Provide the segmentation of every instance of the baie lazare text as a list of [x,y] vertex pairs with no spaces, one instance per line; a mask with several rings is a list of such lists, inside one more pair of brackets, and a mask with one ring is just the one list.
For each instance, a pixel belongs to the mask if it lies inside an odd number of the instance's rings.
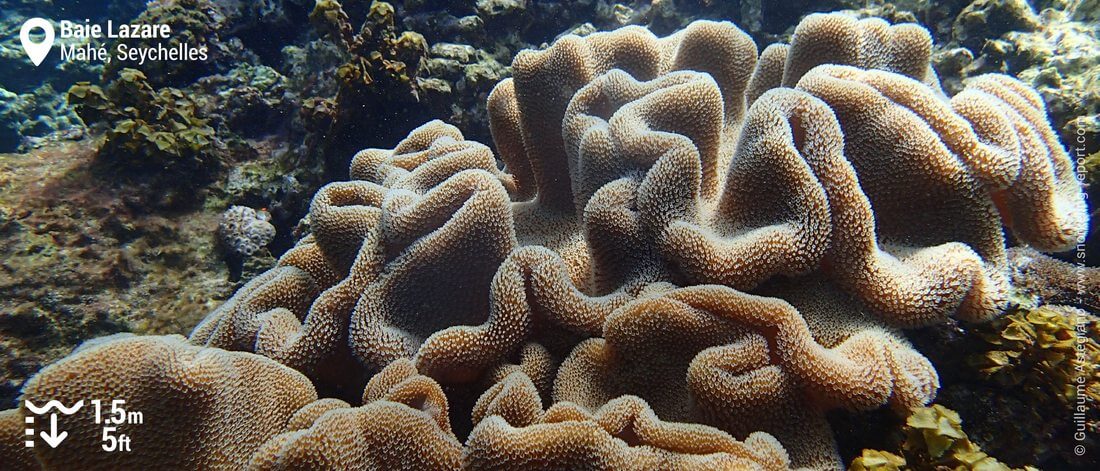
[[105,32],[102,24],[90,24],[90,20],[85,20],[84,25],[63,19],[60,23],[60,38],[113,38],[128,39],[132,38],[139,39],[168,39],[171,35],[171,27],[166,24],[124,24],[115,25],[113,21],[108,19]]

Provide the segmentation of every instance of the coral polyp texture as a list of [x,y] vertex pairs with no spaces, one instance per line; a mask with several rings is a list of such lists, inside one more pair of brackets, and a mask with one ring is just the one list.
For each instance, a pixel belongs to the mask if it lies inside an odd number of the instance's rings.
[[[67,358],[42,370],[24,388],[22,399],[43,408],[51,401],[59,401],[66,408],[81,404],[73,415],[58,414],[58,427],[68,433],[64,447],[37,446],[33,450],[37,461],[44,469],[137,469],[163,466],[168,463],[186,468],[233,469],[248,461],[261,445],[277,434],[299,409],[317,399],[316,391],[308,379],[300,373],[262,356],[193,346],[180,336],[131,336],[120,334],[86,342]],[[103,426],[95,414],[105,417],[113,411],[111,404],[118,398],[124,398],[126,408],[143,413],[142,422],[121,425],[118,433],[132,435],[132,445],[142,453],[108,453],[102,448]],[[172,416],[181,410],[188,413],[173,420],[148,420]],[[22,407],[18,412],[28,417],[36,416]],[[93,402],[101,401],[98,409]]]
[[712,469],[746,469],[779,470],[790,469],[789,458],[781,445],[770,435],[758,432],[749,435],[743,443],[720,431],[704,425],[666,422],[661,420],[643,399],[633,396],[620,396],[592,411],[569,402],[560,402],[543,412],[534,384],[524,373],[511,374],[485,393],[478,401],[474,417],[479,423],[469,437],[465,464],[472,469],[619,469],[630,470],[663,469],[703,470]]
[[270,243],[275,235],[276,229],[269,221],[271,216],[263,211],[257,211],[249,207],[235,205],[227,209],[222,215],[218,225],[217,234],[218,239],[223,248],[233,255],[246,257],[252,255]]
[[[946,97],[929,65],[931,37],[922,27],[831,15],[810,15],[796,29],[791,44],[759,49],[750,37],[730,22],[697,21],[663,39],[640,27],[561,38],[543,51],[522,51],[513,62],[513,77],[500,82],[487,98],[494,148],[465,139],[457,128],[435,120],[416,129],[393,149],[367,149],[353,156],[349,181],[328,184],[315,195],[309,217],[312,233],[283,256],[276,267],[254,279],[195,329],[189,340],[212,358],[242,354],[302,372],[324,399],[305,406],[251,456],[236,463],[266,468],[471,468],[476,469],[839,468],[841,463],[825,414],[834,409],[869,410],[888,405],[903,415],[933,401],[940,381],[930,362],[907,341],[902,330],[956,320],[990,320],[1004,311],[1010,289],[1006,241],[1050,251],[1070,249],[1086,230],[1088,218],[1072,164],[1047,121],[1037,93],[1006,75],[977,76],[955,97]],[[168,380],[143,375],[149,389]],[[463,445],[453,430],[473,430]],[[123,367],[100,362],[94,372]],[[474,404],[469,415],[457,403]]]
[[354,407],[336,399],[322,399],[303,408],[292,418],[287,431],[271,439],[252,457],[249,467],[256,470],[295,469],[459,469],[462,458],[462,445],[450,430],[447,399],[438,383],[419,374],[407,359],[394,362],[371,380],[363,394],[363,407]]

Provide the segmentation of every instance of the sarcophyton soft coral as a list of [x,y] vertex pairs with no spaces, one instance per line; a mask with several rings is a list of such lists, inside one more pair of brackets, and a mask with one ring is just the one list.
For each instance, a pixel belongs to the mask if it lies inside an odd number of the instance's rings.
[[[995,317],[1006,302],[1007,283],[1004,225],[1022,242],[1046,250],[1065,250],[1085,231],[1087,218],[1081,192],[1035,92],[1005,76],[981,76],[954,98],[945,97],[928,65],[931,39],[923,28],[833,15],[811,15],[796,29],[791,45],[770,46],[759,58],[755,43],[732,23],[700,21],[665,39],[637,27],[558,40],[546,50],[522,52],[514,61],[514,77],[497,85],[488,102],[496,153],[439,121],[420,126],[392,150],[365,150],[353,158],[350,181],[325,186],[313,200],[310,217],[314,232],[197,327],[189,340],[197,345],[258,353],[304,373],[322,394],[354,399],[373,374],[424,379],[466,403],[479,394],[463,459],[470,468],[588,465],[600,469],[655,466],[841,467],[824,413],[832,408],[871,409],[888,404],[903,411],[930,403],[938,387],[937,373],[897,330],[957,318],[974,322]],[[386,444],[378,426],[417,437],[404,460],[387,457],[387,466],[416,467],[425,452],[441,447],[455,453],[436,390],[425,385],[382,413],[375,405],[387,394],[370,395],[359,408],[330,403],[266,445],[251,463],[265,467],[305,463],[338,467],[362,465],[316,454],[357,452]]]

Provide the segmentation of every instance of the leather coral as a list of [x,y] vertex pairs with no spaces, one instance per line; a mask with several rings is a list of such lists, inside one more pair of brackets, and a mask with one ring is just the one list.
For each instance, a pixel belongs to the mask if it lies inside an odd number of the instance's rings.
[[[562,38],[545,50],[522,52],[513,63],[514,76],[498,84],[487,99],[494,147],[466,140],[458,129],[435,120],[418,128],[392,149],[364,149],[351,162],[351,181],[328,184],[315,195],[310,214],[312,233],[201,323],[190,336],[192,344],[258,354],[302,372],[322,394],[353,402],[366,385],[368,394],[359,408],[330,398],[305,408],[295,426],[265,444],[253,464],[307,463],[338,467],[364,464],[310,455],[309,442],[333,454],[381,446],[385,426],[443,452],[439,465],[487,468],[534,461],[616,468],[634,463],[771,468],[841,466],[824,413],[832,409],[911,408],[930,403],[939,385],[936,371],[899,330],[955,319],[980,322],[999,315],[1009,292],[1005,226],[1018,243],[1060,251],[1082,235],[1087,225],[1082,193],[1034,91],[1007,76],[981,76],[955,97],[945,97],[929,65],[931,38],[922,28],[832,15],[811,15],[797,28],[791,44],[758,49],[749,36],[729,22],[699,21],[663,39],[640,27]],[[465,450],[451,431],[459,395],[466,402],[477,396]],[[387,463],[420,463],[412,456],[384,456]]]

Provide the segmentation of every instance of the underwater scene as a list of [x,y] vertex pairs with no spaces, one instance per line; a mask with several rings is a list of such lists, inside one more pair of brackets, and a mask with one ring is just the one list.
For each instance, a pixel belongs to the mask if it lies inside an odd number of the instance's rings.
[[1100,0],[574,0],[0,0],[0,471],[43,470],[1002,470],[1100,470]]

